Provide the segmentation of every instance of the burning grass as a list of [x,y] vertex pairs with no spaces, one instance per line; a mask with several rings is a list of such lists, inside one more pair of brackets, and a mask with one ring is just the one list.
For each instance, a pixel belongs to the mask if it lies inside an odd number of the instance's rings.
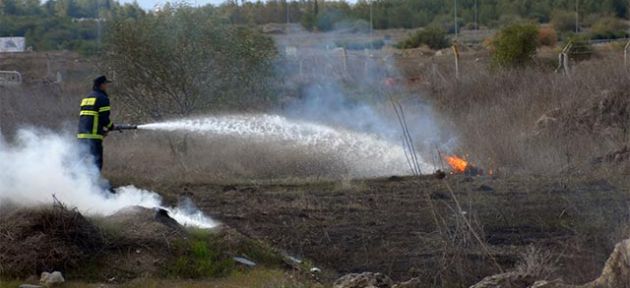
[[534,67],[515,70],[491,71],[482,63],[463,60],[461,78],[453,83],[448,67],[443,68],[443,77],[432,78],[429,96],[437,109],[447,120],[445,125],[458,134],[459,145],[471,158],[466,160],[475,162],[481,167],[489,167],[509,171],[544,173],[564,171],[570,167],[590,168],[593,159],[622,148],[628,140],[627,133],[630,121],[628,105],[630,86],[630,73],[616,57],[602,57],[574,65],[570,77],[539,67]]

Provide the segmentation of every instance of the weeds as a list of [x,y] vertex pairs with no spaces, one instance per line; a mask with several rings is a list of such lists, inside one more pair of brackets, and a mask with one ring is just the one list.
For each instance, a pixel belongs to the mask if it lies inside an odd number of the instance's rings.
[[[462,65],[462,75],[455,85],[445,78],[433,78],[433,90],[430,96],[435,108],[447,117],[446,128],[455,131],[459,141],[460,151],[471,156],[471,160],[483,167],[498,168],[506,172],[554,173],[578,167],[589,170],[594,158],[620,148],[625,144],[624,130],[615,126],[623,124],[625,120],[599,124],[588,117],[608,117],[609,112],[596,110],[607,99],[617,99],[612,95],[628,95],[630,75],[619,62],[612,59],[600,59],[582,62],[575,66],[570,77],[533,67],[517,70],[506,70],[499,72],[489,72],[484,64],[468,62]],[[625,107],[622,101],[616,108]],[[580,122],[588,124],[580,128]],[[550,119],[546,123],[544,117]]]
[[55,207],[30,210],[18,210],[2,218],[0,222],[0,276],[7,277],[23,277],[31,275],[36,275],[43,271],[51,271],[58,270],[63,272],[80,266],[83,262],[99,255],[105,247],[105,241],[99,229],[82,216],[79,212],[65,209],[65,207],[56,205]]
[[188,279],[209,278],[228,276],[234,268],[234,261],[223,254],[222,245],[217,237],[207,232],[200,230],[192,230],[189,239],[176,241],[174,251],[175,257],[163,267],[166,276],[171,277]]
[[197,229],[190,229],[188,239],[179,240],[174,244],[173,255],[172,259],[163,266],[163,272],[167,277],[189,279],[196,279],[225,277],[238,270],[232,257],[237,256],[245,257],[253,261],[259,265],[270,267],[280,267],[283,263],[282,257],[274,250],[265,244],[251,239],[235,236],[233,240],[228,234],[218,234],[209,230]]

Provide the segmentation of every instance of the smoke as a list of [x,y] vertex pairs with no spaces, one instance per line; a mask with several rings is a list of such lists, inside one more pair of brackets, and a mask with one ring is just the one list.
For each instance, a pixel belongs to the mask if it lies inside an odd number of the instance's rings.
[[[275,36],[278,50],[284,52],[284,58],[278,68],[285,76],[284,87],[289,90],[296,90],[291,94],[297,94],[281,113],[292,119],[306,120],[334,127],[340,127],[353,131],[372,134],[395,143],[402,143],[403,134],[397,117],[391,105],[392,100],[399,103],[404,107],[410,135],[415,145],[414,149],[427,159],[434,156],[436,146],[443,150],[450,150],[455,140],[451,133],[441,126],[432,108],[418,92],[410,91],[407,86],[404,75],[398,70],[394,52],[385,47],[381,49],[367,49],[380,46],[371,44],[381,41],[387,42],[386,37],[373,35],[358,29],[346,29],[323,33],[297,32]],[[348,49],[339,47],[361,47],[364,49]]]
[[69,207],[75,207],[83,213],[91,215],[100,215],[107,216],[115,213],[124,207],[137,206],[148,208],[162,208],[168,211],[170,216],[183,225],[196,226],[202,228],[211,228],[217,224],[188,202],[176,207],[164,207],[161,198],[158,194],[131,186],[123,187],[116,190],[116,195],[104,190],[98,171],[94,165],[89,165],[89,159],[82,159],[79,147],[73,137],[59,135],[46,130],[38,129],[23,129],[18,131],[14,143],[8,143],[0,136],[0,206],[7,204],[23,207],[28,207],[52,204],[56,199]]

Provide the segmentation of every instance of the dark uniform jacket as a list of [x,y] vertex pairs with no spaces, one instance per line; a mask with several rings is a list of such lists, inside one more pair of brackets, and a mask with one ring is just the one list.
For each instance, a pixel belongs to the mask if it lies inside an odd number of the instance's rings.
[[113,124],[110,120],[110,112],[111,108],[109,99],[107,94],[99,89],[94,89],[89,95],[82,100],[81,105],[78,134],[76,138],[83,139],[103,140],[105,133],[113,128]]

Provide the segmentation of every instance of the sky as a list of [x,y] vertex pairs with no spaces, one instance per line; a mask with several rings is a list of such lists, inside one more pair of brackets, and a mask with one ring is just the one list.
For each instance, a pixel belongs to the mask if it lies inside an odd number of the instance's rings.
[[[162,4],[168,1],[146,0],[137,0],[138,3],[142,8],[147,9],[152,9],[154,8],[156,4]],[[223,0],[187,0],[188,3],[194,6],[199,5],[205,5],[210,3],[213,4],[219,4],[223,2]],[[122,0],[119,2],[124,3],[131,3],[134,1],[132,0]],[[175,2],[171,0],[170,2]]]

